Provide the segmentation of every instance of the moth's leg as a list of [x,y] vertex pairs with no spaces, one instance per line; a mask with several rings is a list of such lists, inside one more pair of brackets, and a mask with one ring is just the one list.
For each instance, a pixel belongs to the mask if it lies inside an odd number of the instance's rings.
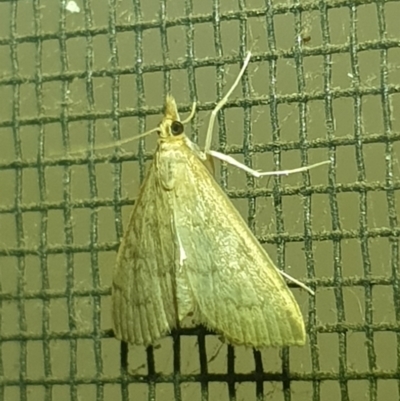
[[215,151],[209,150],[207,153],[225,162],[237,167],[254,176],[258,178],[261,177],[266,176],[287,175],[295,173],[304,172],[309,170],[326,164],[330,164],[332,162],[328,160],[310,165],[288,170],[283,170],[264,172],[257,171],[252,169],[244,164],[241,163],[232,157],[228,155]]
[[291,276],[285,272],[281,270],[278,269],[279,273],[284,277],[295,284],[307,291],[312,295],[314,296],[315,294],[315,292],[310,288],[303,283],[296,279]]
[[209,153],[211,146],[212,137],[212,133],[215,121],[216,115],[220,110],[227,102],[229,97],[232,93],[239,83],[249,63],[251,57],[251,53],[249,51],[243,63],[243,65],[235,81],[229,90],[226,94],[218,103],[214,109],[211,114],[207,131],[204,152]]

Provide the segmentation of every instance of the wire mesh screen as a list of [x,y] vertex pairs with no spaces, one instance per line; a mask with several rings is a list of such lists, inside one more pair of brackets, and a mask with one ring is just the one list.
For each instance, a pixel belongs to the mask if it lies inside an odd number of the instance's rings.
[[[399,253],[400,177],[398,158],[400,150],[400,1],[346,0],[201,0],[75,0],[0,0],[0,16],[0,400],[247,400],[355,400],[398,400],[400,396],[400,290]],[[158,126],[166,93],[173,94],[183,116],[196,101],[197,113],[187,128],[187,135],[202,147],[210,111],[234,81],[248,49],[253,56],[241,83],[217,118],[213,147],[258,170],[287,169],[331,159],[332,164],[302,174],[270,179],[255,179],[238,170],[216,162],[216,178],[278,266],[317,291],[314,297],[291,284],[304,317],[308,335],[306,347],[257,350],[229,346],[203,327],[184,327],[147,348],[119,344],[111,329],[111,279],[120,240],[154,150],[157,135],[119,147],[109,145]]]

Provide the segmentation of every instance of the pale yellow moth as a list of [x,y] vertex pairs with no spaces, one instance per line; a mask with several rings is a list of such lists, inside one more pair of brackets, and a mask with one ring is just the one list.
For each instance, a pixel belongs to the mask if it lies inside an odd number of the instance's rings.
[[250,59],[248,53],[240,73],[232,87],[212,113],[207,133],[205,151],[201,150],[185,136],[183,126],[190,118],[181,123],[174,99],[169,95],[166,100],[164,117],[157,130],[159,137],[153,160],[141,189],[119,249],[112,285],[112,309],[113,327],[116,338],[132,344],[149,345],[179,326],[183,319],[190,315],[194,321],[220,334],[231,344],[251,346],[257,348],[272,346],[304,345],[306,336],[303,318],[297,303],[278,269],[250,230],[241,216],[205,166],[204,162],[209,154],[236,166],[255,176],[282,174],[307,170],[327,162],[292,170],[261,173],[241,164],[229,156],[210,150],[211,138],[215,117],[241,79]]

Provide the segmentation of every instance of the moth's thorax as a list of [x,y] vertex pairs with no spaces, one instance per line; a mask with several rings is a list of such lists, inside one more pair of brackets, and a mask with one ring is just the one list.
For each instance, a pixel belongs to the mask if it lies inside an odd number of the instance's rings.
[[154,173],[157,181],[164,190],[171,191],[175,189],[177,182],[182,179],[182,169],[185,170],[190,162],[190,153],[185,142],[186,135],[182,134],[178,136],[166,138],[159,138],[157,148],[154,159]]
[[187,143],[187,137],[183,134],[182,134],[178,136],[172,136],[164,137],[160,136],[158,140],[158,148],[160,151],[175,150],[182,148],[182,146],[187,146],[186,141]]

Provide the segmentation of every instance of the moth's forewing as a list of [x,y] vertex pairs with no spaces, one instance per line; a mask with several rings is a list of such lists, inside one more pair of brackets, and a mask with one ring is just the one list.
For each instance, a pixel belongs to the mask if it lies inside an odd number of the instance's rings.
[[304,321],[296,301],[281,275],[268,255],[259,243],[229,199],[206,169],[201,161],[190,150],[186,148],[185,164],[178,164],[176,172],[179,178],[174,190],[175,203],[174,210],[174,218],[176,229],[186,256],[180,275],[186,279],[194,300],[195,308],[194,320],[222,334],[230,343],[255,347],[297,345],[303,345],[305,341]]

